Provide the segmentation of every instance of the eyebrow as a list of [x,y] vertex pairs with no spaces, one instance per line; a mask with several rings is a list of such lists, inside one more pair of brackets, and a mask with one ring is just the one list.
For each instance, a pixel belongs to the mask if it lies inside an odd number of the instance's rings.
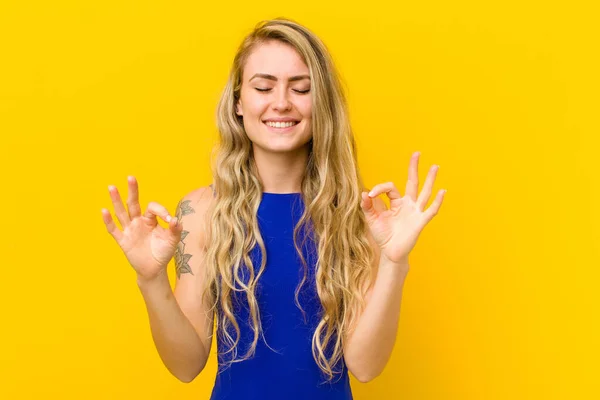
[[[261,73],[257,73],[250,78],[248,82],[252,81],[252,79],[257,78],[262,78],[275,81],[279,80],[275,76],[268,74]],[[309,79],[310,81],[310,76],[308,75],[300,75],[296,76],[292,76],[287,80],[291,82],[293,81],[297,81],[305,79]]]

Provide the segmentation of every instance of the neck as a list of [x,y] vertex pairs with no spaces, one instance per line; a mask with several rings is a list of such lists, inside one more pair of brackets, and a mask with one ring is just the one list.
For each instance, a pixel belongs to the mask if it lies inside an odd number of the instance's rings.
[[305,172],[308,159],[309,148],[305,146],[294,152],[279,153],[273,152],[266,152],[253,146],[253,155],[258,171],[260,180],[263,186],[263,191],[270,193],[296,193],[301,192],[301,185]]

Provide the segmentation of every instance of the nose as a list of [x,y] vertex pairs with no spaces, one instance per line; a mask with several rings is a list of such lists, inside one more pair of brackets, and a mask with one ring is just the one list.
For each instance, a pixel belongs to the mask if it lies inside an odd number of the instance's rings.
[[275,91],[275,97],[273,105],[273,108],[276,110],[283,111],[291,109],[291,103],[288,98],[288,93],[286,89],[280,89],[282,90]]

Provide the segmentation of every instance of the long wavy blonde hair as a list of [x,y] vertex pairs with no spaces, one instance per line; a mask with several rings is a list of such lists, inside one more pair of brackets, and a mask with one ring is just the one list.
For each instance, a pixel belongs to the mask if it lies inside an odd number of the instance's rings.
[[[208,213],[210,220],[207,231],[205,267],[206,275],[205,295],[212,305],[211,312],[218,308],[216,325],[234,358],[233,362],[240,362],[254,355],[259,337],[262,333],[260,312],[254,290],[266,266],[266,249],[257,224],[257,213],[263,192],[252,150],[252,143],[245,132],[242,117],[236,115],[235,106],[240,96],[243,68],[251,52],[262,43],[274,40],[291,45],[299,54],[310,70],[312,103],[312,139],[309,143],[309,155],[301,186],[304,211],[294,230],[294,245],[304,267],[304,276],[295,292],[295,304],[305,315],[297,297],[307,277],[307,264],[298,243],[299,230],[308,227],[312,229],[317,250],[316,273],[316,289],[322,308],[322,314],[312,339],[312,354],[317,364],[330,381],[339,372],[333,369],[343,357],[344,342],[349,329],[353,327],[365,306],[365,290],[372,279],[371,264],[375,255],[366,235],[367,224],[360,206],[361,194],[364,189],[357,164],[356,146],[349,120],[347,103],[338,74],[327,48],[317,36],[301,25],[287,18],[260,21],[238,48],[228,79],[217,108],[217,123],[220,139],[212,154],[213,187],[217,196]],[[240,330],[233,311],[231,292],[245,292],[254,340],[245,355],[237,359],[237,348],[240,338]],[[258,244],[263,258],[257,272],[249,253]],[[247,282],[243,278],[242,261],[247,267]],[[231,335],[228,328],[233,326],[236,336]],[[324,349],[333,349],[328,358]]]

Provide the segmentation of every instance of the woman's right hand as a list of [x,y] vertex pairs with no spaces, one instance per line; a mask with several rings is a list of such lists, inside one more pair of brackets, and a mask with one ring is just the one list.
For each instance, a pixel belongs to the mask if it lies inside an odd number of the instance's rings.
[[[106,209],[102,209],[102,216],[108,232],[121,248],[129,262],[137,273],[138,280],[149,281],[159,276],[161,272],[165,271],[168,264],[175,252],[181,237],[182,225],[177,218],[171,216],[165,207],[155,202],[150,202],[147,209],[142,216],[139,203],[138,186],[135,177],[129,176],[128,181],[129,195],[127,200],[128,210],[126,210],[122,202],[117,188],[109,185],[109,193],[114,207],[115,213],[123,229],[122,231],[118,228],[113,220],[110,212]],[[161,227],[158,223],[157,216],[169,223],[168,229]]]

